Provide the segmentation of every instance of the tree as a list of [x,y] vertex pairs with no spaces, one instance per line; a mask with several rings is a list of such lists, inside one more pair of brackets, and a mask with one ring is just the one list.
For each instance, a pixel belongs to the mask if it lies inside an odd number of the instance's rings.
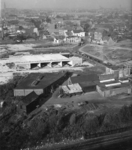
[[90,26],[87,22],[84,26],[84,32],[89,32]]

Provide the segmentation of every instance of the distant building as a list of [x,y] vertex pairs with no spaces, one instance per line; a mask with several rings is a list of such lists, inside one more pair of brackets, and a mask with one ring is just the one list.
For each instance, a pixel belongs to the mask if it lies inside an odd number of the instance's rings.
[[84,37],[85,37],[85,32],[81,30],[73,30],[72,33],[73,36]]
[[61,72],[63,73],[48,73],[44,74],[34,73],[31,74],[20,82],[14,90],[14,96],[26,96],[31,93],[34,92],[38,95],[45,94],[45,96],[51,93],[53,89],[54,89],[64,82],[67,78],[70,75],[66,72]]
[[65,36],[54,36],[54,40],[53,43],[55,44],[59,44],[64,43]]
[[77,36],[69,36],[65,38],[64,41],[65,43],[76,44],[81,42],[81,38]]

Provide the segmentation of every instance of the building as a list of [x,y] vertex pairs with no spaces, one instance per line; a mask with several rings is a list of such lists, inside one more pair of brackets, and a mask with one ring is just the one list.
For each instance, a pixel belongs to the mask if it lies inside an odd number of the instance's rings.
[[76,44],[81,42],[81,38],[77,36],[69,36],[65,38],[64,41],[65,43]]
[[19,111],[22,110],[23,111],[27,114],[28,114],[37,108],[40,104],[40,98],[34,91],[32,92],[23,98],[22,101],[20,101],[18,105],[18,109]]
[[85,32],[81,30],[73,30],[71,31],[73,36],[77,36],[82,38],[85,37]]
[[80,66],[84,63],[83,62],[82,58],[73,56],[68,59],[71,60],[74,67],[75,66]]
[[48,68],[54,68],[58,67],[59,68],[67,66],[72,67],[73,65],[71,60],[68,60],[70,59],[66,57],[61,55],[62,54],[45,54],[43,55],[29,55],[15,56],[5,59],[1,60],[0,63],[1,64],[3,65],[8,64],[14,64],[14,69],[19,70],[27,70],[31,69]]
[[130,76],[132,74],[131,69],[131,67],[127,64],[129,63],[124,63],[123,65],[118,67],[119,66],[112,66],[108,67],[110,68],[106,67],[106,74],[116,74],[116,77],[118,74],[118,78],[126,78]]
[[53,44],[59,44],[64,43],[65,36],[61,35],[63,36],[54,36]]
[[77,82],[76,84],[72,84],[65,86],[67,85],[62,86],[62,92],[64,96],[71,96],[76,94],[80,94],[84,92],[83,91],[81,87]]
[[96,86],[99,81],[99,79],[98,75],[94,74],[90,74],[88,75],[79,75],[73,76],[69,78],[68,83],[69,85],[72,84],[78,83],[81,87],[84,92],[91,92],[96,91]]
[[109,97],[121,94],[131,94],[132,90],[130,84],[128,80],[117,80],[119,81],[114,80],[114,82],[112,79],[111,81],[101,82],[103,83],[99,82],[101,83],[97,85],[96,88],[98,92],[99,92],[101,96],[105,97]]
[[39,95],[44,94],[45,96],[51,94],[54,89],[60,85],[69,77],[69,73],[65,72],[59,73],[48,73],[44,74],[34,73],[30,74],[20,82],[14,90],[14,96],[26,96],[34,91],[37,95]]

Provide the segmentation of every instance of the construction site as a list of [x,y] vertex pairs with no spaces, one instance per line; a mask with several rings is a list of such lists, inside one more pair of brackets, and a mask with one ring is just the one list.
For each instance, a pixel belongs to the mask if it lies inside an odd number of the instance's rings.
[[[119,65],[123,64],[123,63],[131,60],[132,58],[132,49],[129,47],[122,47],[122,46],[118,44],[113,46],[104,46],[92,44],[91,44],[89,45],[88,45],[81,50],[83,52],[88,54],[89,56],[94,57],[94,58],[99,60],[102,61],[107,64],[107,63],[111,63],[113,65]],[[129,42],[131,42],[130,40]]]

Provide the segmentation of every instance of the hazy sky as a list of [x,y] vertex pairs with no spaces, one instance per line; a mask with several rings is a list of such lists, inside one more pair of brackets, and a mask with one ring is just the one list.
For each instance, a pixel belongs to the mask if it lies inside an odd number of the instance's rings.
[[78,8],[76,7],[81,8],[81,7],[84,8],[96,8],[100,6],[103,7],[112,7],[116,8],[121,6],[122,7],[126,7],[130,9],[132,8],[132,0],[3,0],[1,1],[6,1],[7,6],[10,7],[27,8]]

